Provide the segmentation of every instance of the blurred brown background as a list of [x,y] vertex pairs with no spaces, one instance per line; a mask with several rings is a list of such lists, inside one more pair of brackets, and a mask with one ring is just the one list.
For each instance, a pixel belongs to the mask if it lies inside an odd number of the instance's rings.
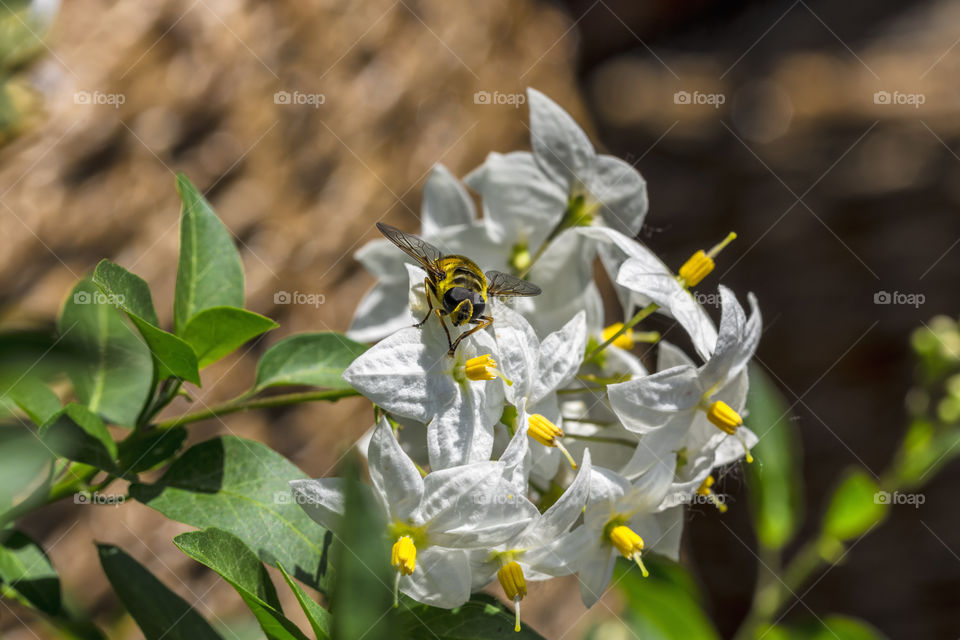
[[[0,152],[0,316],[6,324],[52,318],[72,283],[106,256],[149,281],[163,321],[170,322],[178,237],[173,171],[183,171],[203,190],[240,243],[247,276],[247,307],[281,321],[281,329],[208,369],[197,397],[207,404],[231,397],[250,386],[256,354],[284,335],[305,330],[346,329],[359,296],[372,282],[350,255],[373,235],[377,219],[416,230],[422,182],[436,161],[462,176],[491,152],[527,148],[526,107],[476,103],[475,91],[515,93],[534,85],[569,109],[603,149],[635,163],[649,183],[651,207],[644,239],[673,266],[732,229],[741,237],[719,260],[718,275],[738,292],[757,291],[768,327],[758,355],[792,403],[803,441],[807,514],[815,517],[843,467],[857,462],[880,474],[903,431],[903,396],[911,381],[907,333],[937,313],[957,314],[956,283],[960,264],[958,70],[960,59],[960,2],[685,2],[609,0],[446,2],[442,0],[371,0],[302,2],[71,0],[56,15],[39,56],[18,68],[8,85],[14,115]],[[952,609],[960,592],[960,542],[952,497],[960,472],[952,467],[925,488],[925,505],[895,507],[890,521],[855,546],[844,564],[828,572],[786,616],[789,621],[833,611],[862,616],[894,638],[957,638],[960,625]],[[243,605],[230,587],[182,555],[170,539],[186,528],[132,502],[119,508],[58,504],[28,519],[24,528],[42,539],[74,603],[93,610],[115,637],[138,637],[110,595],[90,539],[119,543],[215,622],[237,630]],[[194,441],[226,431],[265,441],[313,475],[324,475],[372,419],[363,402],[352,401],[228,417],[196,426]],[[735,473],[724,488],[742,503],[722,517],[704,509],[691,515],[684,549],[709,593],[709,611],[726,637],[745,614],[756,560],[742,489]],[[612,611],[600,604],[585,616],[572,578],[532,588],[524,616],[548,638],[578,637]],[[53,637],[24,610],[2,608],[0,630],[8,638]],[[319,307],[274,304],[277,291],[323,294]],[[874,304],[880,291],[923,294],[922,306]]]

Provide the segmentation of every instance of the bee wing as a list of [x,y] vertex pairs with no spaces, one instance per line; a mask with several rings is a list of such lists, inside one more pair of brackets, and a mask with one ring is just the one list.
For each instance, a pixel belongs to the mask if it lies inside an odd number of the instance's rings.
[[443,273],[435,264],[442,256],[440,250],[415,235],[409,234],[389,225],[377,222],[376,226],[382,234],[421,265],[432,275],[441,278],[445,277]]
[[541,294],[542,290],[537,286],[527,281],[499,271],[491,270],[485,274],[488,282],[487,289],[488,294],[494,296],[535,296]]

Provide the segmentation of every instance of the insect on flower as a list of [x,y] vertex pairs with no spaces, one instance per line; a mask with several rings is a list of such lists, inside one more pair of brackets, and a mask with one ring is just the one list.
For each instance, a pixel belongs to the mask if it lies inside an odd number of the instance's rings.
[[[489,296],[537,296],[542,290],[534,284],[508,274],[493,270],[484,273],[476,263],[463,255],[443,255],[440,250],[416,236],[405,233],[389,225],[376,223],[382,234],[411,257],[426,270],[425,284],[429,308],[422,321],[413,326],[420,327],[435,313],[440,320],[448,339],[449,349],[448,354],[452,356],[460,342],[466,337],[491,325],[494,319],[484,314]],[[465,324],[477,325],[453,340],[443,318],[444,314],[448,316],[455,327]]]

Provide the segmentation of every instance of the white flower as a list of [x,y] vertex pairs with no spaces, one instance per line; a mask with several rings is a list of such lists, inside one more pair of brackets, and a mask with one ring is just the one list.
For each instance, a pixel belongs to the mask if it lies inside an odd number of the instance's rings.
[[[575,546],[567,544],[571,538],[567,534],[580,517],[590,490],[591,466],[589,451],[586,451],[577,476],[556,502],[541,515],[537,516],[522,532],[492,549],[477,549],[469,552],[473,589],[478,590],[487,585],[496,574],[508,598],[514,602],[516,613],[516,631],[520,628],[520,601],[527,593],[526,581],[538,581],[575,572],[579,553]],[[525,429],[521,427],[514,439],[517,449],[524,449],[528,441],[524,433]],[[518,458],[524,459],[522,450]]]
[[572,532],[567,543],[579,552],[578,564],[582,600],[588,608],[601,597],[610,580],[618,552],[638,564],[646,576],[646,571],[641,558],[643,553],[653,550],[673,558],[677,557],[681,527],[674,522],[666,525],[666,517],[656,513],[670,484],[672,471],[666,463],[653,466],[633,484],[610,470],[594,467],[591,478],[590,495],[584,517],[584,524]]
[[399,331],[372,347],[354,361],[343,373],[344,379],[376,404],[390,413],[428,424],[427,435],[430,464],[433,471],[467,463],[489,460],[493,447],[493,427],[502,414],[504,403],[504,385],[495,360],[497,352],[493,337],[487,332],[476,332],[459,346],[454,356],[449,356],[446,336],[438,322],[432,320],[419,328],[408,327]]
[[[489,548],[511,538],[526,528],[539,512],[526,498],[514,494],[511,485],[503,479],[504,464],[497,462],[482,462],[430,473],[424,478],[399,446],[385,418],[374,432],[369,448],[369,467],[373,493],[385,517],[387,534],[393,544],[392,563],[396,569],[399,589],[411,597],[426,604],[448,608],[456,607],[469,599],[471,582],[470,567],[465,549]],[[325,478],[313,480],[297,480],[290,483],[297,501],[311,518],[335,533],[339,532],[344,510],[342,478]]]
[[[709,449],[716,451],[729,437],[737,437],[746,450],[752,437],[748,430],[739,431],[743,421],[739,414],[745,404],[746,386],[746,367],[756,348],[761,334],[761,317],[753,294],[748,297],[752,311],[749,320],[733,293],[721,286],[722,316],[715,351],[707,363],[698,369],[687,359],[680,359],[675,349],[663,348],[664,363],[675,365],[646,377],[608,386],[607,390],[611,405],[626,428],[636,433],[647,434],[662,432],[647,441],[661,443],[649,449],[669,449],[673,446],[686,447],[687,455],[699,454]],[[698,420],[703,413],[707,420]]]
[[495,239],[525,245],[530,252],[535,252],[547,238],[566,227],[590,224],[597,216],[608,226],[633,237],[640,229],[648,207],[646,182],[631,165],[615,157],[597,154],[585,133],[563,109],[539,91],[528,89],[532,153],[490,154],[482,166],[466,177],[465,182],[483,195],[484,219]]

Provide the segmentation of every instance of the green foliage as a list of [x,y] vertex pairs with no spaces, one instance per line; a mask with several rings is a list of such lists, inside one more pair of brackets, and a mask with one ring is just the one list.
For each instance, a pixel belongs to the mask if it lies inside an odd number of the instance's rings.
[[303,589],[285,569],[282,565],[278,565],[279,570],[298,601],[314,633],[317,640],[326,640],[330,639],[331,617],[328,611],[322,607],[312,598]]
[[847,616],[837,615],[829,615],[820,620],[813,621],[809,624],[790,627],[779,625],[768,627],[763,630],[764,637],[770,640],[882,640],[886,637],[871,626],[861,620]]
[[217,640],[222,639],[203,617],[179,596],[170,590],[142,565],[118,547],[105,544],[97,544],[102,567],[117,596],[143,632],[146,640]]
[[182,336],[190,320],[201,311],[212,307],[225,306],[242,308],[244,304],[244,276],[241,260],[230,233],[216,215],[208,202],[184,175],[179,174],[176,181],[177,189],[182,201],[180,229],[180,250],[176,284],[174,308],[174,331],[178,336]]
[[172,519],[200,528],[216,527],[236,535],[264,561],[271,565],[282,564],[303,582],[320,589],[327,587],[325,530],[310,519],[292,499],[288,484],[290,480],[305,478],[305,474],[285,458],[261,443],[230,436],[223,436],[195,445],[178,458],[155,484],[132,484],[130,495]]
[[342,373],[353,361],[367,349],[366,345],[352,340],[341,334],[330,332],[297,334],[282,340],[268,349],[258,364],[254,389],[258,391],[274,386],[287,385],[308,385],[336,389],[349,389],[350,385],[343,380]]
[[176,336],[159,328],[159,323],[148,285],[144,280],[108,260],[103,260],[97,266],[93,275],[93,281],[111,301],[124,311],[139,331],[149,348],[157,369],[157,380],[164,380],[172,375],[199,385],[200,381],[197,356],[191,346]]
[[437,638],[441,640],[485,640],[491,638],[509,638],[517,640],[535,640],[543,638],[525,623],[519,632],[514,632],[515,614],[489,594],[479,593],[473,595],[470,601],[453,610],[447,610],[420,604],[408,600],[398,611],[399,625],[408,638]]
[[109,471],[115,470],[118,453],[117,445],[101,419],[84,406],[74,403],[70,403],[41,426],[38,433],[52,451],[68,459]]
[[244,542],[229,532],[211,527],[205,530],[181,534],[174,539],[175,544],[190,557],[212,569],[231,584],[254,614],[269,640],[308,640],[296,626],[284,616],[275,588],[263,564]]
[[123,315],[103,295],[90,279],[84,279],[77,284],[67,299],[58,322],[60,334],[79,346],[85,354],[83,361],[70,368],[68,372],[80,402],[109,422],[125,426],[133,426],[151,390],[153,381],[151,357],[148,347],[125,321]]
[[36,482],[42,471],[50,465],[54,459],[50,446],[42,441],[26,427],[19,426],[0,427],[0,451],[3,457],[0,467],[0,513],[4,513],[20,501],[27,498],[23,494]]
[[800,492],[801,482],[799,467],[800,453],[799,436],[791,420],[789,408],[771,380],[758,367],[750,366],[750,388],[747,401],[749,427],[760,437],[752,452],[756,461],[747,468],[755,526],[759,542],[769,549],[779,550],[792,539],[800,523],[802,499]]
[[859,469],[852,469],[845,476],[835,491],[824,517],[823,528],[825,534],[837,540],[844,541],[860,536],[882,520],[889,508],[889,494],[882,492],[871,476]]
[[618,585],[629,606],[623,614],[634,633],[640,637],[651,640],[685,640],[691,638],[702,640],[719,639],[719,635],[703,611],[699,599],[698,590],[693,580],[683,567],[659,556],[644,556],[650,574],[648,578],[643,578],[639,570],[632,564],[622,559],[617,562],[612,583]]
[[55,393],[41,381],[28,375],[10,388],[7,393],[19,408],[38,426],[42,424],[61,409],[61,402]]
[[51,616],[59,615],[61,608],[60,580],[48,557],[38,544],[21,531],[12,529],[0,532],[0,579],[5,589],[13,590],[20,598],[31,606]]
[[270,319],[250,311],[233,307],[212,307],[199,312],[189,320],[183,332],[183,338],[193,349],[199,360],[199,367],[203,368],[235,350],[248,341],[280,325]]
[[120,448],[120,458],[117,466],[122,472],[135,473],[151,469],[167,461],[179,451],[187,437],[187,429],[181,426],[162,430],[141,431],[125,440]]

